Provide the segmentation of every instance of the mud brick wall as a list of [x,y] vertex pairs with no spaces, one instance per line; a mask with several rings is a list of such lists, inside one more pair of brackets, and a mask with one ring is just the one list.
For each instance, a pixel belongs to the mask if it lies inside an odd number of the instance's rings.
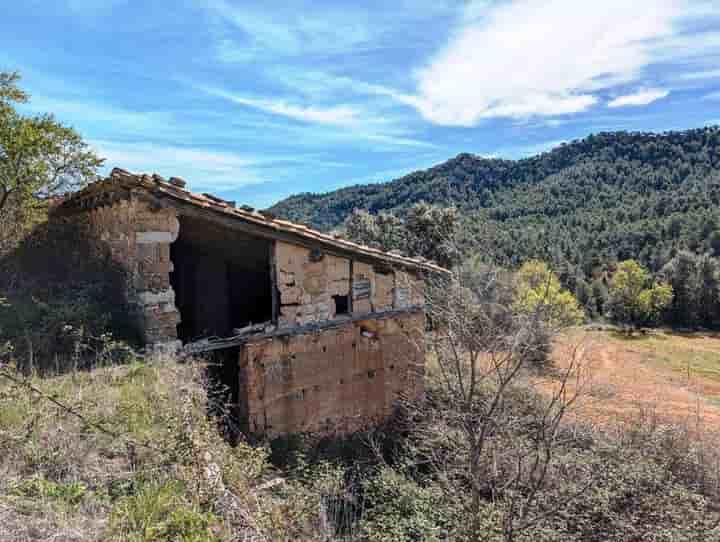
[[91,210],[84,219],[88,222],[93,237],[109,249],[113,260],[124,270],[127,279],[126,290],[126,300],[142,338],[149,345],[173,348],[177,346],[177,334],[176,327],[180,320],[180,316],[174,305],[174,292],[170,285],[169,274],[172,270],[172,263],[170,259],[170,244],[177,239],[179,225],[174,209],[152,209],[148,203],[131,198],[118,201],[113,204]]
[[326,434],[342,434],[362,429],[383,420],[390,414],[399,394],[417,398],[423,394],[424,352],[421,339],[424,328],[424,315],[418,311],[388,317],[346,322],[322,331],[260,339],[246,343],[240,353],[240,415],[249,420],[250,432],[272,436],[302,432]]
[[357,315],[394,309],[393,296],[395,284],[394,272],[390,270],[382,273],[377,271],[372,265],[360,262],[353,262],[353,313]]
[[314,262],[310,250],[304,247],[278,241],[275,245],[275,263],[280,305],[279,326],[285,327],[323,321],[335,318],[336,314],[333,296],[348,296],[350,287],[350,260],[325,254]]

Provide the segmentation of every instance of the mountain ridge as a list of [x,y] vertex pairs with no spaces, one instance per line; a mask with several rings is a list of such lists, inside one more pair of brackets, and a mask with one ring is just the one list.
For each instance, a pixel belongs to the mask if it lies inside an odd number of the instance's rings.
[[[495,205],[495,193],[523,186],[529,187],[551,181],[550,177],[566,170],[590,163],[616,163],[623,160],[631,162],[631,167],[656,170],[665,168],[683,171],[680,162],[689,162],[690,170],[686,174],[715,172],[720,168],[720,129],[714,126],[683,131],[655,132],[602,132],[569,142],[537,155],[517,160],[486,158],[470,153],[462,153],[428,169],[416,171],[402,177],[382,183],[355,185],[324,193],[303,193],[292,196],[273,205],[270,210],[279,216],[292,220],[311,224],[315,227],[326,230],[337,227],[354,208],[362,208],[374,213],[381,211],[394,211],[401,215],[411,205],[420,201],[441,205],[454,205],[465,210],[489,209]],[[702,161],[709,161],[709,168],[702,168]],[[709,156],[703,156],[702,150],[708,151]]]

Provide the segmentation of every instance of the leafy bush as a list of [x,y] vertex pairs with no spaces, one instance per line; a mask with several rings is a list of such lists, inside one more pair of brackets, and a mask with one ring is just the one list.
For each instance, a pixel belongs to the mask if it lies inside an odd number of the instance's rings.
[[4,358],[13,360],[16,366],[24,371],[56,372],[111,363],[122,363],[130,358],[130,350],[126,343],[135,341],[123,297],[124,273],[111,260],[108,254],[93,246],[83,224],[59,221],[37,226],[14,251],[0,260],[0,345],[4,345]]
[[363,483],[364,499],[369,504],[358,525],[358,540],[385,542],[414,541],[433,541],[448,540],[448,534],[457,527],[457,521],[461,521],[462,504],[456,499],[448,499],[438,485],[422,486],[391,467],[381,467],[376,475],[372,476]]

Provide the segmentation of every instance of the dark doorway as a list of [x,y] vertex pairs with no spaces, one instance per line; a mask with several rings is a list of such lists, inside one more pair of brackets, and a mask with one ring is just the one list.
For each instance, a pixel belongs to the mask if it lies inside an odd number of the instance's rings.
[[181,216],[179,236],[176,242],[171,245],[171,257],[173,268],[170,278],[175,294],[175,302],[181,316],[181,322],[178,327],[178,336],[184,343],[207,337],[226,337],[232,335],[232,329],[272,320],[272,299],[270,267],[271,241],[219,226],[212,222],[192,217]]

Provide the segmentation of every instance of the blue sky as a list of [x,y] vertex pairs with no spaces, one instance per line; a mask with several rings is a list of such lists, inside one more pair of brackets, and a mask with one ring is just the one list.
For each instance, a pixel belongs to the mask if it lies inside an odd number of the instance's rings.
[[322,192],[350,184],[384,181],[440,162],[462,152],[509,158],[524,157],[596,131],[682,129],[720,123],[720,0],[507,0],[489,1],[397,0],[393,2],[258,2],[227,0],[26,0],[4,3],[0,20],[0,69],[19,70],[33,98],[27,112],[51,112],[80,131],[112,167],[186,177],[192,189],[263,207],[298,191]]

